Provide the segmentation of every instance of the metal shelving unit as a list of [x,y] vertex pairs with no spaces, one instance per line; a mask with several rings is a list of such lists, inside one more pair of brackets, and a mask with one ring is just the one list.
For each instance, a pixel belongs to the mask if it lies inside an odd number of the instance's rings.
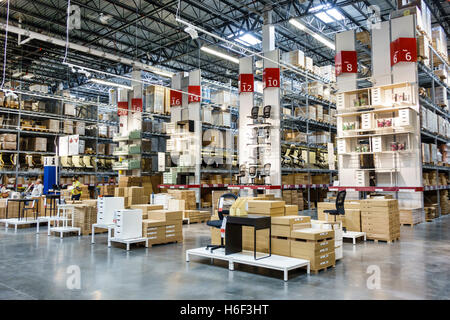
[[[17,146],[16,150],[2,150],[0,152],[14,154],[17,156],[17,164],[14,170],[0,170],[0,174],[5,175],[14,175],[17,182],[18,177],[36,176],[44,174],[42,169],[35,169],[24,170],[21,168],[19,155],[27,154],[34,155],[54,156],[57,154],[53,151],[42,152],[40,151],[31,151],[21,150],[21,138],[26,137],[45,137],[53,140],[53,144],[57,144],[57,138],[66,135],[62,130],[63,120],[82,122],[88,125],[99,125],[118,126],[118,122],[114,121],[99,119],[100,110],[113,111],[113,107],[99,102],[85,101],[57,95],[34,92],[20,89],[18,90],[7,90],[14,92],[17,96],[16,100],[19,104],[19,108],[14,108],[0,107],[0,114],[5,114],[17,116],[17,122],[13,125],[0,128],[0,133],[9,133],[16,134],[17,138]],[[24,118],[41,120],[48,119],[59,121],[59,133],[53,132],[27,130],[22,129],[21,122]],[[68,115],[64,115],[64,103],[70,103],[79,106],[94,106],[97,108],[96,117],[88,116],[84,117]],[[55,109],[55,113],[24,110],[21,105],[23,101],[31,101],[44,101],[49,102]],[[96,136],[80,136],[80,139],[87,140],[95,140],[95,154],[85,154],[96,158],[93,159],[104,158],[112,158],[112,156],[98,154],[98,143],[113,143],[112,139],[99,136],[98,129]],[[79,172],[81,171],[68,171],[60,168],[59,172],[60,176],[66,176],[76,174],[104,176],[114,175],[114,172],[109,172],[99,171],[96,164],[93,171]],[[16,183],[14,187],[17,189],[21,185]]]

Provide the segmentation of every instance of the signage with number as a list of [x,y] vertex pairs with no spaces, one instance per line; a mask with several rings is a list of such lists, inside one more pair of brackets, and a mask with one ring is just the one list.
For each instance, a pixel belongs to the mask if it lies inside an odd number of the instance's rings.
[[181,106],[182,104],[182,92],[173,90],[171,90],[170,93],[170,105],[173,106]]
[[341,51],[335,55],[335,66],[336,76],[338,76],[344,73],[357,73],[357,52],[355,51]]
[[188,99],[188,103],[193,103],[200,102],[201,100],[201,87],[197,85],[191,85],[189,86],[188,87],[188,92],[189,94]]
[[399,38],[390,43],[391,59],[391,66],[392,66],[400,62],[417,62],[417,45],[416,38]]
[[263,72],[263,82],[264,88],[276,87],[280,87],[280,69],[278,68],[265,68]]
[[124,116],[128,115],[128,102],[118,102],[118,116]]
[[143,111],[143,105],[142,98],[133,98],[132,101],[131,105],[132,111],[141,112]]
[[252,74],[240,74],[239,77],[239,92],[241,93],[254,92],[254,75]]

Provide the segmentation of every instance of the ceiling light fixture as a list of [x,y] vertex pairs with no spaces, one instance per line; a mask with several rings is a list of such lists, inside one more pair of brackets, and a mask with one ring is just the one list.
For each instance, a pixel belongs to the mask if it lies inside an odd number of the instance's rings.
[[232,62],[236,64],[239,64],[239,59],[226,54],[215,50],[207,47],[201,47],[201,50],[205,52],[216,56],[221,58]]
[[198,38],[198,34],[197,30],[196,30],[193,28],[189,26],[185,28],[184,31],[190,35],[193,40],[197,39]]
[[88,81],[95,83],[104,85],[109,86],[117,87],[130,90],[134,89],[130,86],[125,85],[108,81],[94,78],[92,78]]
[[289,20],[290,21],[288,22],[297,28],[309,34],[314,37],[314,38],[328,47],[333,50],[335,50],[335,46],[333,42],[329,40],[315,32],[308,28],[297,20],[293,18]]

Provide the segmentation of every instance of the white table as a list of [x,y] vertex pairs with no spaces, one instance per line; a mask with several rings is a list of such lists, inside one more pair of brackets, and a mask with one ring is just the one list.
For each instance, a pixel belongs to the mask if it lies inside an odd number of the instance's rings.
[[97,223],[92,225],[92,231],[91,240],[91,244],[94,244],[95,242],[95,228],[107,229],[108,231],[108,243],[111,237],[111,230],[114,229],[115,225],[113,224],[101,224]]
[[57,221],[60,218],[56,216],[45,216],[43,217],[38,217],[38,220],[36,233],[39,233],[40,227],[40,222],[47,222],[48,232],[48,236],[50,236],[50,223],[53,222]]
[[366,240],[366,234],[365,232],[347,231],[343,233],[343,238],[352,239],[354,246],[356,243],[356,239],[359,238],[363,237],[365,242]]
[[[54,232],[59,233],[61,238],[63,238],[63,234],[65,233],[78,232],[78,236],[82,235],[81,234],[81,227],[73,227],[74,223],[74,206],[69,204],[59,204],[57,208],[57,219],[53,220],[57,222],[57,226],[49,228],[49,233]],[[60,226],[60,222],[62,222],[62,226]],[[70,220],[70,226],[68,225]]]
[[2,219],[0,222],[6,223],[5,224],[5,229],[9,229],[8,228],[10,224],[15,226],[15,232],[17,232],[17,229],[18,225],[38,224],[38,220],[33,219],[31,220],[21,219],[15,218],[12,218],[8,219]]
[[129,251],[130,249],[130,244],[134,243],[138,243],[145,242],[145,245],[147,249],[148,247],[148,238],[140,237],[142,238],[126,239],[112,238],[108,238],[108,247],[111,247],[111,242],[121,243],[126,244],[126,250]]
[[244,251],[228,255],[225,255],[225,251],[223,248],[217,249],[212,252],[204,247],[200,248],[192,249],[186,251],[186,261],[189,262],[191,256],[196,256],[228,261],[230,271],[234,271],[234,263],[238,263],[276,270],[283,271],[284,275],[284,281],[288,281],[288,272],[295,269],[306,267],[307,269],[307,274],[310,274],[310,261],[308,260],[295,258],[276,255],[273,254],[265,259],[255,260],[253,252],[249,251]]

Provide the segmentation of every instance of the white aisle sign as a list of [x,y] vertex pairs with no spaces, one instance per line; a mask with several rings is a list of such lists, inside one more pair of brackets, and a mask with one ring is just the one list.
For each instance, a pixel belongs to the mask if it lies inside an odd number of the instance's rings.
[[71,135],[69,136],[68,137],[68,154],[71,155],[78,155],[79,153],[79,135]]
[[68,156],[69,154],[68,145],[69,137],[67,136],[61,136],[63,137],[59,137],[59,156]]

